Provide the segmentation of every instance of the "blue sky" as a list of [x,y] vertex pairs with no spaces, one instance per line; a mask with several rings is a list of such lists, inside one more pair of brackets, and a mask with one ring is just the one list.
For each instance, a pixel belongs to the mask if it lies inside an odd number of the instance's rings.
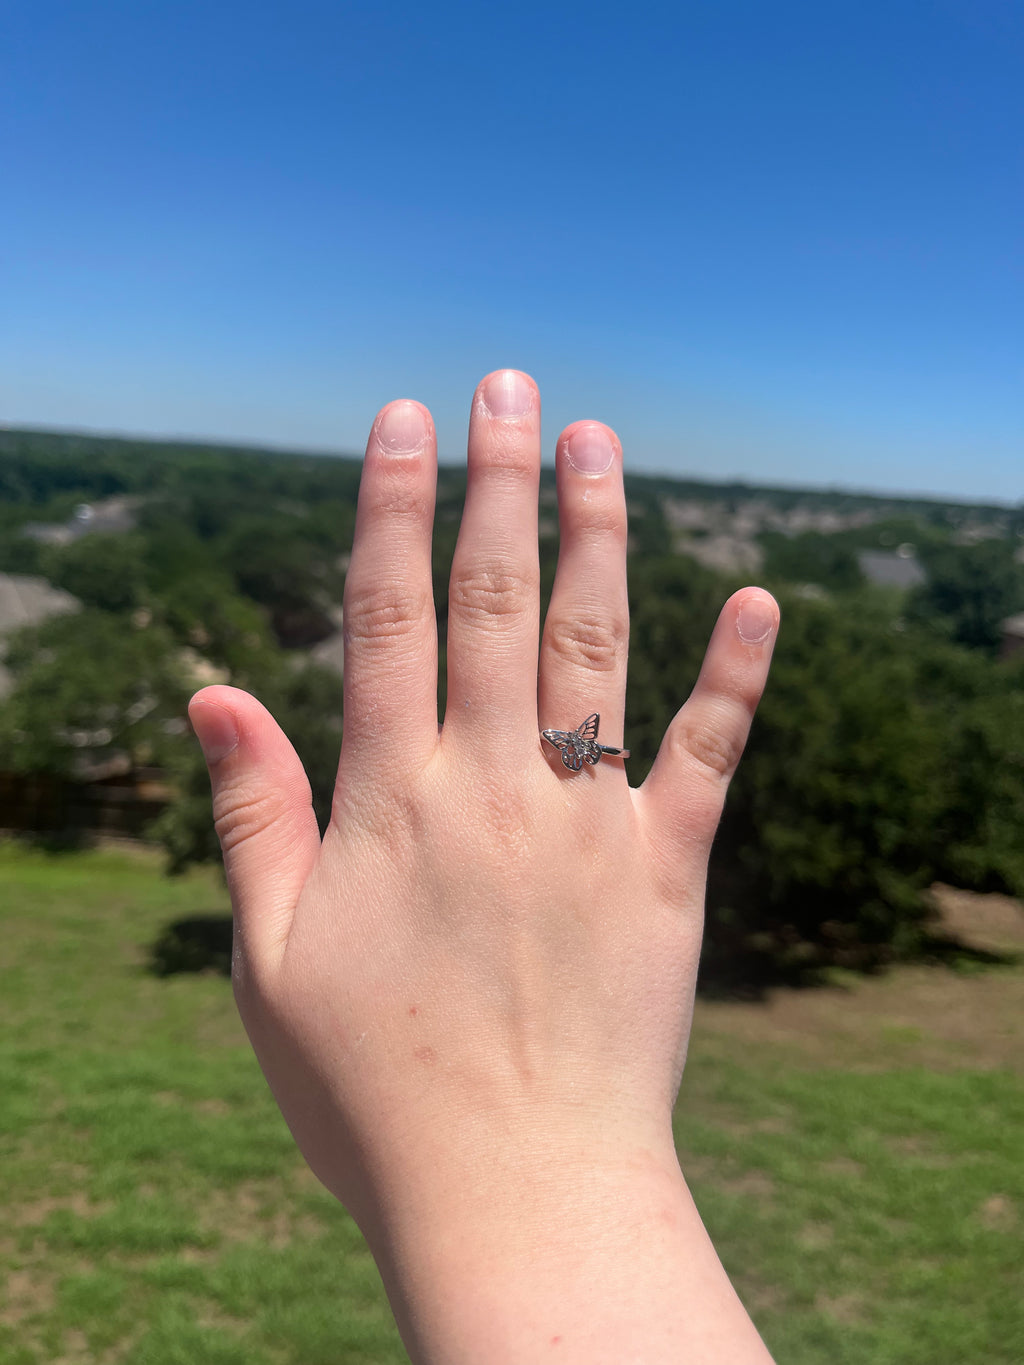
[[1024,10],[1016,0],[931,0],[927,3],[711,3],[669,5],[269,4],[39,0],[3,9],[0,37],[0,422],[224,438],[316,448],[360,450],[377,407],[394,396],[415,396],[434,410],[443,459],[462,458],[471,388],[485,371],[505,364],[530,370],[541,384],[548,452],[567,421],[596,416],[618,428],[631,468],[760,481],[933,492],[1016,501],[1024,497],[1024,80]]

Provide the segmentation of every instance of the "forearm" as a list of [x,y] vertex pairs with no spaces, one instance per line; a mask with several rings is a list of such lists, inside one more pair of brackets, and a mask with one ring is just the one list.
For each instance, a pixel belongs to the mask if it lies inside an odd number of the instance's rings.
[[409,1353],[416,1365],[521,1365],[546,1360],[572,1365],[763,1365],[771,1360],[720,1264],[672,1153],[637,1149],[624,1157],[563,1160],[503,1157],[484,1169],[438,1177],[433,1195],[409,1201],[372,1240]]

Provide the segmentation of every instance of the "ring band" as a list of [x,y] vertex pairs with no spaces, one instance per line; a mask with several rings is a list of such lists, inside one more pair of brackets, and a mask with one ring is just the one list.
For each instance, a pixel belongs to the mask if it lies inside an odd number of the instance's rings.
[[551,730],[541,730],[541,737],[560,751],[562,764],[570,771],[579,772],[585,764],[593,766],[599,762],[603,754],[625,758],[630,756],[629,750],[597,743],[600,715],[593,712],[573,731]]

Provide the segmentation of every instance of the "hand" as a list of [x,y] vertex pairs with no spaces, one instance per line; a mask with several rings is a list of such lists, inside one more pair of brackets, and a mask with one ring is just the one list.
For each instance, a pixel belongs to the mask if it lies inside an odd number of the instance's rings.
[[[535,384],[517,371],[497,371],[478,386],[470,419],[467,494],[449,594],[447,714],[437,729],[437,647],[430,564],[437,442],[428,410],[409,400],[388,404],[368,438],[345,599],[344,735],[331,821],[321,846],[304,771],[284,734],[255,698],[223,685],[199,691],[189,712],[210,764],[215,813],[235,914],[234,984],[240,1012],[270,1085],[311,1168],[358,1219],[380,1264],[408,1349],[417,1361],[534,1361],[556,1345],[562,1360],[666,1360],[767,1358],[714,1257],[678,1173],[670,1121],[686,1054],[701,936],[706,863],[725,795],[765,681],[779,615],[772,597],[755,587],[739,591],[724,606],[694,692],[673,721],[645,785],[630,789],[621,757],[569,772],[539,736],[541,728],[571,729],[597,711],[602,743],[628,746],[623,730],[627,654],[626,521],[620,442],[605,425],[579,421],[561,434],[555,454],[562,549],[539,652],[538,498],[541,405]],[[735,1334],[739,1355],[723,1349],[722,1322]]]

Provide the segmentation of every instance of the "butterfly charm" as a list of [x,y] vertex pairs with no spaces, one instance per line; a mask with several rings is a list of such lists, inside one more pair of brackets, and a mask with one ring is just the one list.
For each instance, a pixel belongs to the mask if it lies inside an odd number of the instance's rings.
[[586,718],[574,731],[542,730],[542,738],[561,751],[561,761],[566,768],[574,772],[580,772],[584,764],[593,766],[599,762],[602,754],[608,754],[628,757],[628,751],[597,743],[600,715],[596,712]]
[[601,750],[596,741],[600,719],[599,714],[595,713],[585,719],[574,731],[546,730],[542,732],[543,738],[561,751],[561,759],[564,766],[575,772],[579,772],[584,764],[595,765],[600,761]]

